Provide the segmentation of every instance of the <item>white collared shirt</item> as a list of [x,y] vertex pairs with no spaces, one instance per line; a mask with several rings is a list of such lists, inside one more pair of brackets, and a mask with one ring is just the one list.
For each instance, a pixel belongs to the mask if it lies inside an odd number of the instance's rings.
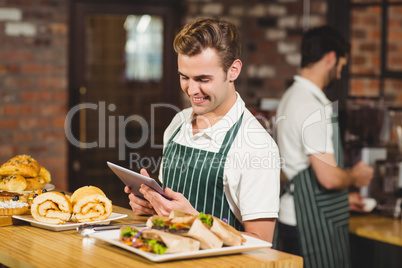
[[[333,127],[332,129],[331,118],[333,110],[331,103],[320,88],[309,80],[299,76],[294,76],[295,81],[291,87],[285,92],[279,104],[277,112],[277,130],[278,144],[281,156],[284,161],[282,170],[286,176],[290,180],[300,172],[310,166],[309,154],[322,153],[334,153],[334,149],[332,139]],[[279,221],[285,224],[296,226],[296,220],[293,195],[286,193],[281,198],[279,217]]]
[[[164,146],[165,146],[175,130],[183,124],[180,130],[174,138],[174,142],[178,143],[182,145],[212,152],[218,152],[224,140],[226,133],[239,119],[242,113],[244,113],[241,126],[231,148],[228,153],[224,170],[224,180],[223,182],[226,196],[232,210],[240,221],[244,221],[262,218],[277,218],[279,207],[279,173],[280,169],[279,154],[277,146],[272,138],[245,106],[245,103],[237,93],[237,99],[234,105],[225,116],[214,125],[201,131],[194,135],[191,122],[193,110],[189,108],[182,111],[176,115],[164,133]],[[162,172],[160,172],[160,180],[163,182]]]

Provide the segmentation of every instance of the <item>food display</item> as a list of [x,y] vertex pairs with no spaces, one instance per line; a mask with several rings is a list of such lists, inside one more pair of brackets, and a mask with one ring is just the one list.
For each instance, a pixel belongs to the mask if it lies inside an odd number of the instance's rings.
[[85,186],[78,189],[73,193],[71,197],[71,201],[73,208],[74,217],[79,223],[94,221],[99,221],[107,219],[111,215],[112,211],[112,202],[106,196],[102,190],[97,187],[93,186]]
[[[246,241],[242,235],[237,230],[230,226],[225,222],[211,215],[201,213],[197,216],[178,211],[172,211],[169,217],[153,216],[148,219],[146,225],[148,229],[140,229],[128,226],[123,226],[120,230],[120,241],[125,244],[141,250],[158,254],[185,252],[180,250],[193,251],[208,249],[218,249],[224,246],[239,246]],[[213,225],[220,226],[213,229],[216,231],[224,231],[218,235],[211,231]],[[159,243],[156,250],[152,246],[157,242]],[[191,243],[194,247],[189,250],[190,246],[185,243]],[[150,239],[157,239],[153,242],[149,242]],[[180,247],[185,244],[186,250]],[[194,246],[198,244],[198,248]],[[173,250],[169,251],[169,247]],[[181,239],[186,238],[186,240]]]
[[127,245],[132,246],[141,250],[158,254],[173,253],[177,253],[195,251],[200,249],[200,242],[196,240],[189,238],[177,235],[172,234],[157,230],[140,228],[136,227],[127,226],[123,226],[120,230],[120,239],[123,243]]
[[48,170],[39,164],[35,159],[28,155],[17,155],[9,160],[0,167],[0,190],[7,191],[34,191],[39,189],[43,189],[45,185],[51,181],[51,176]]
[[22,194],[14,193],[3,191],[4,192],[0,192],[0,216],[20,215],[26,213],[29,209],[28,199],[28,195],[26,194]]
[[39,222],[50,224],[63,224],[69,221],[78,222],[80,223],[105,220],[112,214],[112,203],[100,188],[93,186],[85,186],[76,190],[70,197],[62,193],[54,191],[34,195],[31,208],[32,217]]

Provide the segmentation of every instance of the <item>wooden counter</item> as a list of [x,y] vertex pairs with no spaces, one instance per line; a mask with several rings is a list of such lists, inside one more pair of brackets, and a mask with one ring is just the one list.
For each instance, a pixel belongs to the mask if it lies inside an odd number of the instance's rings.
[[394,219],[389,217],[385,217],[376,213],[372,213],[365,215],[352,215],[350,219],[350,239],[352,263],[352,267],[357,268],[375,268],[379,267],[396,268],[402,267],[402,223],[400,219]]
[[378,214],[372,213],[373,214],[361,215],[352,215],[350,218],[350,224],[349,229],[350,233],[364,238],[375,240],[386,243],[398,246],[402,246],[402,219],[394,219],[389,217],[385,217]]
[[[133,253],[99,240],[92,238],[87,238],[81,235],[75,230],[56,232],[30,226],[27,222],[18,222],[18,225],[0,227],[0,263],[7,266],[14,267],[56,267],[60,268],[65,267],[173,267],[240,267],[250,267],[295,268],[302,267],[302,259],[301,257],[266,248],[239,254],[215,257],[209,257],[196,259],[173,261],[161,263],[154,263]],[[114,212],[128,214],[130,217],[112,222],[112,224],[121,224],[142,222],[145,220],[135,217],[131,210],[114,206]]]

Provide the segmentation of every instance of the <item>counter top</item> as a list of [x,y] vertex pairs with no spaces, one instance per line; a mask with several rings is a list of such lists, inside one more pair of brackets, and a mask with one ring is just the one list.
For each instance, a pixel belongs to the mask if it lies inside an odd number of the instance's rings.
[[[252,251],[240,254],[184,260],[173,261],[160,263],[154,263],[133,253],[99,240],[92,238],[87,238],[81,235],[75,230],[55,232],[31,226],[27,223],[18,221],[19,225],[15,225],[0,227],[0,263],[7,266],[14,267],[114,267],[192,267],[272,267],[302,267],[302,258],[297,256],[278,251],[273,249],[267,248]],[[135,217],[134,213],[131,210],[115,206],[113,212],[126,214],[130,215],[126,218],[112,222],[112,224],[122,224],[144,222],[144,218]]]
[[385,217],[375,213],[370,214],[362,215],[351,215],[350,220],[349,232],[358,236],[374,240],[399,246],[402,246],[402,219],[394,219],[389,217]]

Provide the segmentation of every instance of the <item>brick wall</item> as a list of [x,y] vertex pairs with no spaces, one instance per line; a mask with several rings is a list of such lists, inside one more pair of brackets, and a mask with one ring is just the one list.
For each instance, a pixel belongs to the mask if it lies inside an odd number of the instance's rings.
[[[351,76],[349,90],[350,95],[360,97],[382,97],[388,106],[402,106],[402,80],[400,76],[398,79],[392,78],[385,78],[383,87],[381,84],[380,80],[377,76],[381,74],[381,44],[382,25],[381,18],[382,10],[382,6],[365,6],[352,8],[351,17],[351,65],[350,72]],[[402,34],[399,32],[402,24],[402,6],[391,6],[389,9],[388,30],[387,39],[388,43],[387,52],[387,65],[386,67],[389,71],[402,72]],[[381,88],[384,88],[382,93]]]
[[[29,153],[52,173],[52,181],[58,188],[67,189],[67,146],[64,130],[64,120],[68,103],[67,80],[68,8],[66,0],[0,0],[0,96],[0,164],[16,154]],[[197,16],[219,16],[232,21],[239,27],[243,42],[243,56],[244,68],[241,76],[237,83],[237,88],[249,107],[257,106],[260,97],[279,97],[297,70],[299,55],[298,50],[300,37],[302,30],[302,0],[286,0],[268,1],[250,0],[246,1],[234,0],[209,1],[201,0],[186,0],[185,4],[187,14],[183,22]],[[327,3],[323,0],[312,0],[310,25],[324,24]]]
[[[51,172],[53,181],[57,188],[67,189],[67,146],[64,130],[64,120],[67,108],[68,94],[67,90],[68,0],[0,0],[0,164],[16,154],[29,153]],[[327,8],[327,0],[311,0],[309,12],[310,16],[308,21],[303,21],[303,0],[184,0],[185,14],[183,23],[197,16],[217,16],[232,21],[239,29],[242,38],[243,54],[243,71],[235,86],[250,108],[258,106],[258,100],[263,97],[276,98],[280,97],[298,70],[300,57],[299,46],[304,23],[308,22],[310,27],[325,24]],[[362,65],[358,68],[351,67],[351,72],[377,72],[379,62],[377,58],[368,56],[379,49],[378,44],[365,38],[351,61]],[[374,95],[378,90],[378,82],[353,80],[353,94]],[[389,79],[385,83],[385,90],[402,104],[401,81]],[[373,24],[374,29],[372,34],[377,34],[375,29],[378,14],[374,8],[369,14],[364,10],[367,17],[362,23]],[[397,46],[391,48],[398,56],[401,48],[400,41]],[[353,36],[363,33],[357,28],[352,28]],[[402,61],[394,56],[396,65],[399,69]],[[400,9],[394,11],[397,26]],[[367,54],[361,55],[360,50],[366,50]],[[358,14],[354,18],[359,19]]]
[[[303,0],[250,0],[246,1],[238,0],[186,0],[186,14],[183,23],[199,16],[216,16],[229,20],[237,26],[240,32],[242,43],[242,55],[243,69],[240,77],[236,83],[236,88],[249,107],[256,107],[260,98],[279,98],[292,80],[294,75],[298,72],[300,63],[300,40],[303,30]],[[326,23],[327,4],[325,0],[310,0],[310,18],[306,21],[310,27],[318,26]]]
[[62,189],[67,189],[67,146],[64,131],[64,120],[67,108],[67,34],[68,30],[67,23],[68,18],[67,7],[67,1],[59,0],[26,0],[22,1],[8,0],[0,0],[0,142],[0,163],[5,162],[14,155],[26,153],[34,157],[40,164],[48,169],[52,175],[52,183]]

